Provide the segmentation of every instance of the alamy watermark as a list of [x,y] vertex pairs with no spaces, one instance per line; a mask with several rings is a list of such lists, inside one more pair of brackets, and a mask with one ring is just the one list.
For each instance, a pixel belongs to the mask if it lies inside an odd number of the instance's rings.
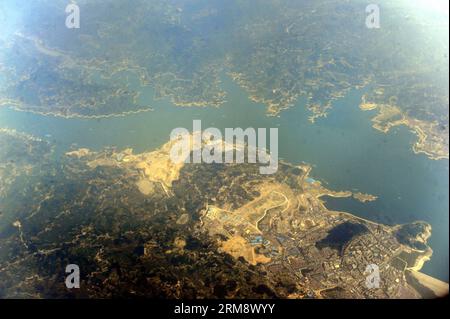
[[[70,29],[79,29],[80,27],[81,16],[80,15],[80,7],[75,3],[71,3],[66,6],[65,11],[67,15],[65,23],[66,27]],[[380,7],[376,4],[370,4],[366,6],[365,10],[367,14],[365,22],[367,28],[372,29],[376,29],[380,28]]]
[[69,15],[66,18],[65,24],[68,29],[79,29],[80,27],[80,9],[78,5],[73,3],[70,4],[65,7],[65,13]]
[[210,127],[202,131],[201,120],[194,120],[192,134],[185,128],[176,128],[171,132],[170,137],[172,143],[170,154],[170,159],[175,163],[222,163],[233,164],[248,163],[261,164],[259,170],[261,174],[273,174],[277,172],[278,168],[278,128],[269,128],[270,152],[268,151],[267,138],[267,132],[266,128],[249,128],[245,129],[239,128],[225,128],[224,136],[219,129]]
[[367,5],[365,10],[368,15],[366,17],[365,23],[367,28],[372,29],[376,29],[380,28],[380,9],[378,5],[376,4],[370,4],[368,5]]
[[80,269],[78,265],[74,264],[69,264],[68,266],[67,264],[65,271],[69,274],[66,278],[65,280],[65,284],[68,289],[79,288],[80,288]]
[[368,264],[365,270],[365,273],[368,274],[366,278],[366,287],[369,289],[376,289],[380,288],[380,274],[378,265],[374,264]]

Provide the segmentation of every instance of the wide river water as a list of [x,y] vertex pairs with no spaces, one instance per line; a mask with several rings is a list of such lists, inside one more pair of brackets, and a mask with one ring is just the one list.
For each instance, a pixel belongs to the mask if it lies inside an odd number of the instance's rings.
[[370,119],[375,113],[361,111],[358,107],[362,92],[355,90],[336,102],[328,117],[319,119],[313,124],[308,121],[309,112],[304,107],[304,100],[299,101],[297,106],[283,112],[277,117],[266,117],[264,105],[250,101],[246,92],[225,76],[222,85],[228,93],[228,102],[219,108],[182,108],[174,106],[167,99],[154,100],[152,91],[146,87],[141,96],[142,101],[154,107],[154,111],[125,116],[100,119],[67,119],[51,116],[44,116],[0,107],[0,127],[14,128],[49,140],[57,145],[57,150],[62,152],[75,147],[98,149],[108,146],[115,146],[119,148],[131,147],[137,152],[147,151],[156,148],[168,141],[171,130],[177,127],[183,127],[192,130],[192,120],[201,118],[203,129],[212,126],[220,129],[240,127],[266,128],[275,127],[279,128],[279,150],[281,158],[292,163],[306,162],[313,165],[312,176],[334,190],[354,190],[379,196],[378,200],[364,204],[352,199],[327,199],[327,206],[331,209],[347,211],[371,220],[388,224],[406,223],[421,220],[429,222],[433,229],[430,245],[434,251],[431,261],[427,262],[421,271],[448,282],[449,272],[449,160],[430,160],[424,155],[417,155],[412,152],[411,146],[416,137],[405,127],[394,128],[390,133],[384,134],[372,128]]

